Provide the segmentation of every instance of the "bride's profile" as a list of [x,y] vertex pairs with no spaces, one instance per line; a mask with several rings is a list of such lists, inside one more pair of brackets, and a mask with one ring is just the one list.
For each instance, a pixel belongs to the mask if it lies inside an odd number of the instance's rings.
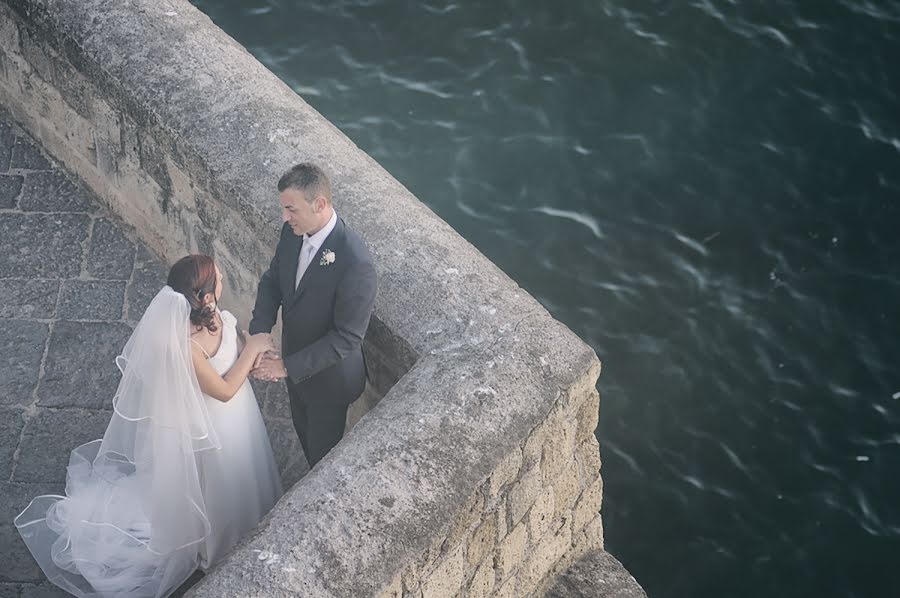
[[45,495],[36,497],[14,521],[20,535],[50,581],[70,593],[82,597],[132,596],[139,597],[165,597],[175,591],[198,567],[204,570],[216,562],[271,509],[282,493],[279,475],[257,402],[247,378],[258,355],[273,348],[269,335],[250,335],[241,349],[234,316],[216,306],[222,290],[222,275],[210,257],[190,254],[172,266],[165,286],[154,297],[116,361],[122,376],[113,401],[113,414],[103,438],[73,449],[67,471],[65,496]]

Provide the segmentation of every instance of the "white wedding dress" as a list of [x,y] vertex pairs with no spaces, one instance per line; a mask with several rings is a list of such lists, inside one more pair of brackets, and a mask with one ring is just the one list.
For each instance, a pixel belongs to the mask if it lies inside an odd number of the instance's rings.
[[[50,581],[70,593],[85,598],[121,596],[156,598],[170,595],[199,567],[204,569],[215,563],[270,510],[281,494],[280,480],[266,431],[252,388],[246,382],[229,402],[223,403],[201,393],[194,370],[190,345],[190,308],[185,297],[165,286],[151,303],[116,362],[123,374],[113,404],[114,412],[103,438],[80,446],[71,452],[64,496],[38,495],[14,521],[19,533]],[[221,347],[209,360],[218,373],[226,373],[238,356],[234,316],[222,311],[223,327]]]
[[[200,565],[204,570],[213,564],[245,534],[254,528],[261,519],[274,505],[282,493],[280,478],[271,447],[255,395],[249,381],[245,381],[233,398],[225,403],[204,394],[210,419],[221,443],[221,449],[199,453],[201,485],[211,530],[203,546],[203,558]],[[209,357],[210,364],[222,376],[233,366],[239,355],[236,328],[236,318],[228,311],[219,312],[223,323],[221,344],[216,353]]]

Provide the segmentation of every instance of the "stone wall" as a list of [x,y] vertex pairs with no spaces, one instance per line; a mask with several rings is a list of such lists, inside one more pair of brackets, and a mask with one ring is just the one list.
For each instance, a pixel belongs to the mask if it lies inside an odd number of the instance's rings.
[[[145,242],[171,262],[189,251],[211,253],[227,276],[228,293],[222,301],[246,323],[258,279],[273,251],[280,222],[275,181],[293,163],[315,160],[331,174],[338,212],[367,241],[376,261],[381,286],[365,347],[371,372],[367,408],[377,403],[320,464],[296,483],[251,536],[190,591],[193,596],[277,596],[298,593],[311,596],[523,596],[540,593],[555,574],[588,551],[602,547],[600,462],[596,438],[599,361],[585,344],[222,31],[184,0],[0,0],[0,102],[51,152],[98,194]],[[304,473],[283,396],[268,388],[264,415],[289,483]]]

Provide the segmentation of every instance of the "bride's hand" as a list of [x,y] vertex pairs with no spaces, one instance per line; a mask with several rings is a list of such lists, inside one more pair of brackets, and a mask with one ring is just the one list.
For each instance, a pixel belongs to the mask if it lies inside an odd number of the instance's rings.
[[247,342],[246,348],[254,353],[258,355],[270,351],[274,351],[274,345],[270,334],[266,333],[260,333],[253,335],[249,335],[246,330],[244,332]]

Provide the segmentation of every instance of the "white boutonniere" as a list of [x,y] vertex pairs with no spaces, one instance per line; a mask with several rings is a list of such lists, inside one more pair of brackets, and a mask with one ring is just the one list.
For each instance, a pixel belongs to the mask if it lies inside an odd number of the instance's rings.
[[326,249],[323,253],[321,259],[319,263],[320,266],[327,266],[333,264],[335,261],[336,257],[334,252],[330,250]]

